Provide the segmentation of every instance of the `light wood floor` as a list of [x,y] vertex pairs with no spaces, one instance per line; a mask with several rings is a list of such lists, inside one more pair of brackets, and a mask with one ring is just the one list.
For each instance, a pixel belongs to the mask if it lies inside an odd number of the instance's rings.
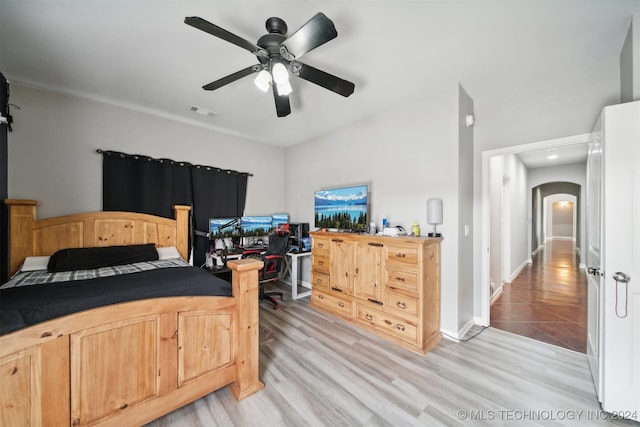
[[541,425],[639,425],[629,421],[610,420],[599,408],[585,355],[489,327],[470,341],[460,343],[445,339],[431,352],[424,356],[402,349],[357,328],[308,307],[308,298],[292,302],[287,294],[277,311],[265,302],[261,302],[260,323],[270,328],[276,336],[260,344],[260,375],[265,384],[264,390],[238,402],[225,387],[148,425],[150,426],[372,426]]

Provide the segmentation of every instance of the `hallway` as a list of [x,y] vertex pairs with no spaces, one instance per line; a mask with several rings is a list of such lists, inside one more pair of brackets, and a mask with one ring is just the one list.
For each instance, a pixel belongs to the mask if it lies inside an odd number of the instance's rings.
[[587,281],[585,272],[579,269],[574,242],[567,240],[549,240],[544,248],[533,257],[533,263],[524,268],[511,284],[504,285],[502,293],[491,306],[490,323],[492,327],[583,353],[586,351],[587,311]]

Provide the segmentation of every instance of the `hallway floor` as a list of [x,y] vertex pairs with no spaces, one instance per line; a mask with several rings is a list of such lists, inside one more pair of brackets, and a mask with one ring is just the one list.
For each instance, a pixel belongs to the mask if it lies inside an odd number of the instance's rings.
[[511,284],[504,284],[502,293],[491,306],[490,323],[492,327],[584,353],[586,352],[587,310],[587,275],[579,268],[574,241],[550,240],[533,258],[533,263],[524,268]]

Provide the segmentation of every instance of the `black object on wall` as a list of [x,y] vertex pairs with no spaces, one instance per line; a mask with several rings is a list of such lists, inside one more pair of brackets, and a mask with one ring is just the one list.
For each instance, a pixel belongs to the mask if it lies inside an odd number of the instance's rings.
[[197,266],[204,264],[206,251],[210,248],[207,236],[209,217],[240,217],[244,212],[247,184],[249,174],[206,166],[195,165],[185,162],[179,162],[168,159],[155,159],[145,156],[98,150],[103,156],[103,211],[131,211],[173,218],[172,205],[192,205],[191,222],[192,232],[190,238],[194,249],[193,264]]
[[8,209],[4,201],[8,196],[8,148],[8,134],[11,124],[11,117],[9,113],[9,85],[4,75],[0,72],[0,283],[5,283],[8,279]]

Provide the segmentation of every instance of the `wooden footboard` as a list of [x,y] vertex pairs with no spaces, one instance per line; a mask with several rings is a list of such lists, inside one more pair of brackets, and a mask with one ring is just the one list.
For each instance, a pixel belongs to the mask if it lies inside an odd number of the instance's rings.
[[175,297],[136,301],[94,309],[52,320],[0,337],[0,401],[2,426],[32,426],[139,425],[150,421],[224,386],[229,385],[236,398],[241,399],[261,389],[263,385],[258,378],[258,302],[257,271],[263,263],[253,260],[229,261],[233,274],[233,297]]
[[90,310],[46,322],[0,337],[0,408],[0,426],[31,426],[140,425],[155,419],[228,384],[237,399],[241,399],[261,389],[263,385],[258,378],[258,302],[257,271],[263,263],[253,260],[229,261],[233,274],[233,297],[182,297],[162,298],[124,303]]
[[[261,389],[263,385],[258,378],[258,270],[263,266],[261,261],[246,259],[228,262],[232,272],[232,297],[172,297],[135,301],[88,310],[41,323],[0,337],[0,426],[34,426],[139,425],[151,421],[228,384],[238,400]],[[120,226],[133,236],[126,244],[144,243],[157,237],[158,224],[162,225],[163,234],[179,240],[176,225],[146,215],[141,223],[139,213],[130,217],[118,212],[113,223],[106,213],[68,216],[71,222],[57,219],[35,221],[35,204],[13,201],[10,205],[11,236],[22,235],[16,248],[23,256],[51,254],[39,252],[42,242],[53,242],[43,231],[51,226],[56,234],[63,229],[84,230],[83,234],[66,237],[89,243],[89,233],[96,239],[95,229],[113,231]],[[148,233],[131,232],[131,227]]]

